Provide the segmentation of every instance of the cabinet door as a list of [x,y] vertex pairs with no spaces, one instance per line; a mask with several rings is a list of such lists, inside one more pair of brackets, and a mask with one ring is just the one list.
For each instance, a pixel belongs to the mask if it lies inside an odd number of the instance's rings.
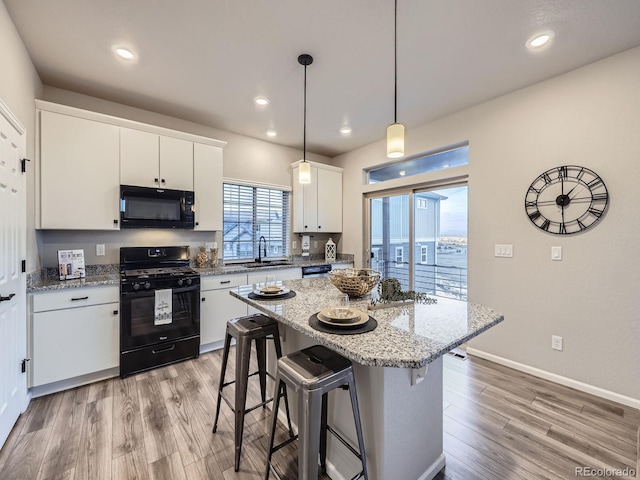
[[185,140],[170,137],[160,136],[160,186],[170,189],[194,191],[193,166],[193,143]]
[[117,367],[119,363],[119,324],[118,303],[36,313],[33,317],[33,387]]
[[119,228],[119,127],[108,124],[50,112],[42,111],[40,115],[40,192],[41,228],[54,229],[112,230]]
[[120,183],[124,185],[128,185],[152,187],[158,187],[160,184],[159,173],[159,135],[127,128],[120,128]]
[[222,191],[223,165],[222,148],[209,145],[194,143],[194,184],[196,216],[195,230],[208,231],[223,230],[223,196]]
[[201,345],[222,341],[224,341],[227,321],[235,318],[247,315],[247,304],[233,297],[229,293],[229,289],[220,289],[201,292]]
[[311,167],[311,183],[307,184],[300,184],[298,180],[298,168],[293,169],[293,232],[317,232],[317,208],[318,204],[317,173],[318,169],[315,167]]
[[318,232],[329,232],[331,233],[342,232],[342,173],[337,171],[328,170],[317,168],[317,218]]

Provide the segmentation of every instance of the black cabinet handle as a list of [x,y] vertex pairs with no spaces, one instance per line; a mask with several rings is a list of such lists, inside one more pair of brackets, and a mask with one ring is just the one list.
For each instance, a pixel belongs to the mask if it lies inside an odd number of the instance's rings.
[[204,297],[202,297],[201,300],[201,302],[205,302],[206,298]]
[[72,301],[86,300],[90,297],[86,296],[83,296],[85,297],[79,297],[71,298],[71,302]]
[[318,225],[318,229],[321,229],[321,227],[322,226]]
[[306,229],[309,227],[306,225],[303,227]]
[[165,178],[161,179],[161,183],[164,183],[162,184],[166,183],[165,179],[163,179]]
[[220,284],[228,284],[232,282],[229,280],[225,280],[227,281],[220,281]]
[[113,220],[114,225],[117,225],[118,224],[118,220],[116,219]]
[[199,222],[195,222],[195,225],[198,226],[199,224]]
[[1,296],[0,297],[0,302],[6,301],[10,301],[16,294],[12,293],[5,297]]
[[158,178],[154,178],[154,183],[159,183],[159,179]]
[[119,314],[119,311],[118,310],[114,310],[113,313],[115,315]]

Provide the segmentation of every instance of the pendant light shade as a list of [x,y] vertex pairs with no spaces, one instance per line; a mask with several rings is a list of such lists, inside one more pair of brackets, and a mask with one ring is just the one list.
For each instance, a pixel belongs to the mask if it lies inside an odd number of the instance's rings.
[[298,165],[299,173],[299,183],[303,184],[307,184],[311,182],[311,166],[309,162],[304,161]]
[[303,161],[298,166],[299,177],[298,180],[300,184],[309,184],[311,181],[311,166],[306,160],[306,109],[307,103],[306,98],[307,94],[306,81],[306,73],[308,65],[312,64],[313,60],[312,56],[307,54],[301,54],[298,58],[298,62],[305,67],[304,74],[304,112],[303,135]]
[[394,19],[394,123],[387,128],[387,158],[398,158],[404,156],[404,148],[405,126],[397,122],[397,4],[397,0],[395,0]]
[[404,137],[405,129],[404,125],[398,123],[394,123],[389,125],[387,129],[387,158],[398,158],[404,156]]

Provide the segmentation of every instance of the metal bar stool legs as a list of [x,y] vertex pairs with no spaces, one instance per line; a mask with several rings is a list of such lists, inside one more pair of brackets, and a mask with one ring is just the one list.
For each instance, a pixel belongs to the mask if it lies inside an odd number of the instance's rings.
[[[298,466],[299,478],[306,480],[318,480],[318,455],[320,458],[320,468],[326,474],[327,434],[331,433],[361,461],[362,469],[353,479],[368,478],[364,445],[352,364],[349,360],[322,346],[317,345],[280,358],[278,362],[275,396],[286,386],[294,389],[298,396]],[[327,423],[328,393],[337,388],[349,389],[358,443],[358,451],[353,447]],[[271,469],[271,461],[273,453],[293,441],[295,436],[274,447],[279,399],[275,399],[272,415],[271,431],[267,455],[267,463],[264,479],[268,480]]]
[[[213,431],[215,433],[218,425],[221,402],[224,400],[234,413],[235,472],[239,470],[241,454],[245,414],[261,406],[265,409],[267,403],[271,402],[273,398],[266,399],[266,377],[270,376],[266,370],[266,339],[274,339],[277,358],[282,355],[277,322],[263,315],[253,315],[232,320],[227,323],[224,349]],[[261,394],[261,403],[246,409],[247,390],[249,377],[258,374]],[[236,339],[236,365],[235,380],[225,383],[225,377],[232,337]],[[251,347],[251,341],[255,341],[258,367],[257,371],[249,374]],[[223,395],[223,388],[235,383],[235,396],[233,404]],[[286,389],[282,392],[278,392],[277,399],[284,397],[290,435],[293,436],[286,393]]]

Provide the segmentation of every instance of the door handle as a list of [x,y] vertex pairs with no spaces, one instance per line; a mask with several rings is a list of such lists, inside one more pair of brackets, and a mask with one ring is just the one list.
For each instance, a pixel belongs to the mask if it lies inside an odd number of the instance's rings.
[[7,301],[9,301],[17,294],[13,293],[5,297],[1,296],[0,297],[0,302]]

